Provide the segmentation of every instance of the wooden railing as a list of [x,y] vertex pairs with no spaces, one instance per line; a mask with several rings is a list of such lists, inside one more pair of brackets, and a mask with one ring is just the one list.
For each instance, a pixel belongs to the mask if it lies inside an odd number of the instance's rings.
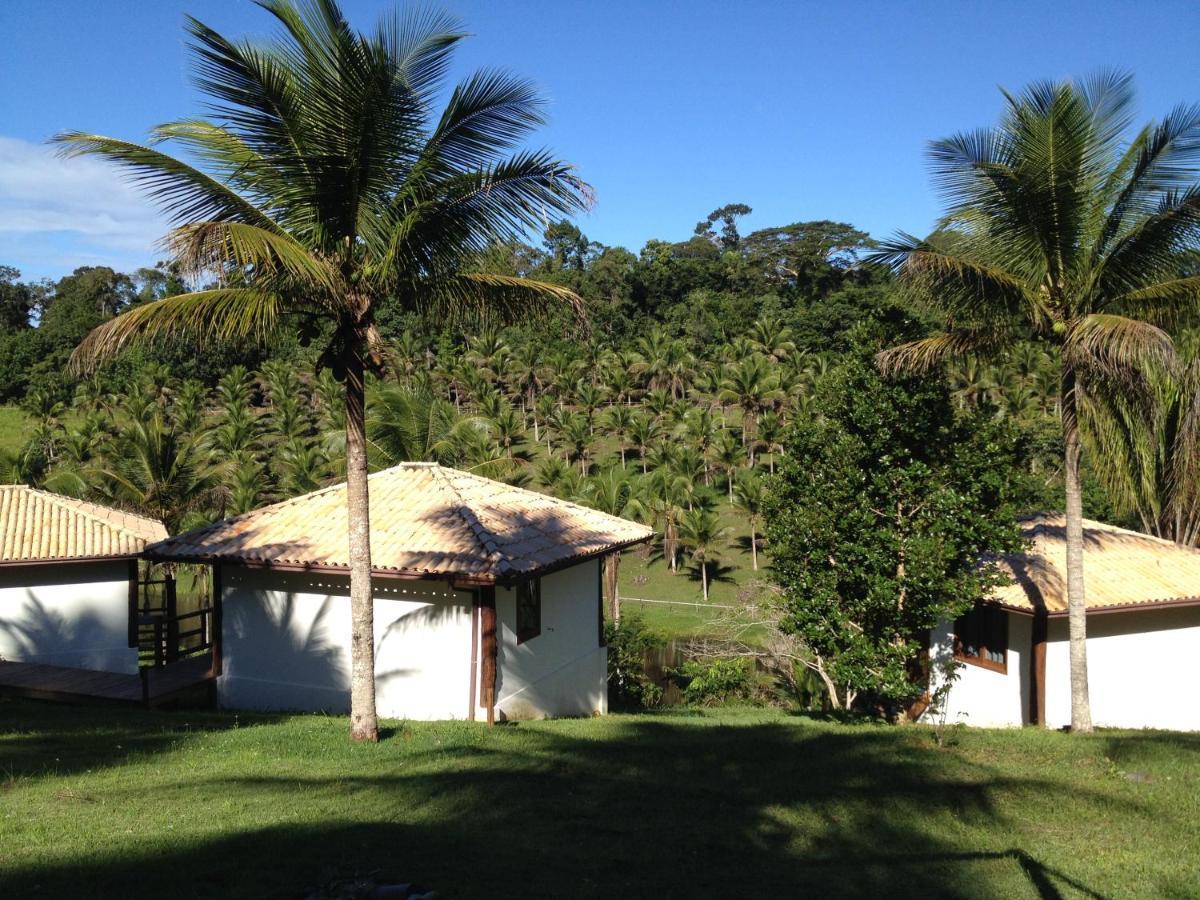
[[141,615],[138,619],[138,638],[139,656],[143,666],[160,667],[182,659],[210,652],[214,646],[213,619],[213,609],[205,607],[188,613],[168,615],[154,613]]

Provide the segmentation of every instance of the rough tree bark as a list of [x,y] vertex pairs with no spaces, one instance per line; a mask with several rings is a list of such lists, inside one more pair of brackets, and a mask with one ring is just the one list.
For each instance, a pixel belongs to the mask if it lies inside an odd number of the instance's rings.
[[356,740],[376,742],[379,738],[376,708],[373,626],[373,605],[367,458],[366,454],[364,362],[360,342],[355,341],[348,347],[345,358],[347,507],[349,539],[351,626],[351,737]]
[[1085,733],[1093,731],[1090,708],[1086,651],[1086,611],[1083,558],[1082,502],[1079,469],[1081,447],[1077,413],[1077,378],[1071,366],[1064,364],[1061,387],[1061,404],[1065,451],[1066,521],[1066,551],[1071,697],[1071,730]]
[[618,582],[619,576],[620,551],[608,554],[604,559],[604,573],[605,585],[610,607],[610,613],[614,624],[620,625],[620,612]]

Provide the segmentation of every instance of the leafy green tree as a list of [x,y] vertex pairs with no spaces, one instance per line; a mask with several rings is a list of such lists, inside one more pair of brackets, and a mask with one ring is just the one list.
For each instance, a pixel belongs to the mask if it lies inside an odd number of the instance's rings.
[[0,265],[0,332],[25,330],[30,327],[30,318],[34,305],[34,293],[29,286],[18,281],[20,277],[20,271],[10,266]]
[[126,167],[170,215],[175,226],[168,241],[182,270],[216,273],[219,286],[139,305],[91,333],[76,352],[81,366],[109,357],[132,341],[182,333],[198,338],[261,338],[289,329],[307,339],[327,340],[320,360],[344,381],[346,392],[346,457],[352,626],[351,733],[356,739],[377,740],[364,373],[381,366],[383,346],[376,319],[382,308],[456,316],[513,317],[552,304],[580,305],[579,297],[561,287],[469,270],[476,256],[493,241],[511,240],[549,214],[568,215],[587,206],[590,192],[567,165],[540,151],[511,151],[543,120],[541,103],[529,83],[500,72],[481,72],[456,85],[440,115],[435,109],[453,49],[463,36],[453,21],[439,15],[385,16],[369,34],[353,29],[334,0],[265,0],[262,4],[283,29],[272,42],[231,41],[194,19],[187,20],[201,89],[210,98],[213,120],[191,119],[158,126],[154,138],[173,141],[204,166],[201,170],[157,148],[97,135],[68,133],[56,138],[67,153],[98,155]]
[[893,266],[906,286],[941,314],[947,330],[881,354],[879,362],[886,371],[923,371],[965,353],[996,354],[1029,337],[1056,348],[1060,367],[1059,398],[1065,449],[1066,556],[1073,732],[1092,730],[1087,678],[1081,476],[1082,424],[1104,418],[1106,408],[1138,400],[1136,386],[1149,370],[1174,366],[1173,340],[1158,326],[1195,309],[1200,298],[1200,277],[1186,272],[1184,255],[1200,245],[1200,107],[1179,107],[1160,123],[1147,125],[1127,142],[1133,96],[1129,76],[1107,73],[1081,82],[1037,82],[1018,95],[1006,95],[1007,109],[999,125],[934,142],[930,151],[938,187],[951,204],[940,231],[925,241],[902,235],[882,248],[876,258]]
[[924,636],[941,621],[955,618],[1001,580],[994,563],[980,563],[1021,547],[1012,500],[1013,441],[1000,424],[978,418],[957,418],[946,388],[930,379],[884,380],[867,358],[856,358],[832,372],[818,385],[813,416],[794,425],[764,505],[774,578],[782,589],[783,627],[807,643],[834,708],[849,708],[860,693],[897,705],[912,699],[925,688],[919,673]]

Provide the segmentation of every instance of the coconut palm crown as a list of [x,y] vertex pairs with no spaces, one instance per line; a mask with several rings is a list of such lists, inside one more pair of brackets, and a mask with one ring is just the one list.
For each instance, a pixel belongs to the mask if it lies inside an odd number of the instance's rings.
[[935,182],[950,207],[938,230],[926,241],[902,234],[882,247],[873,259],[893,266],[906,286],[941,313],[948,327],[941,333],[881,353],[877,360],[884,371],[923,371],[964,354],[998,352],[1031,335],[1055,348],[1061,366],[1059,396],[1064,436],[1073,730],[1091,730],[1087,687],[1080,481],[1081,428],[1104,429],[1111,407],[1148,397],[1147,374],[1175,366],[1174,346],[1165,329],[1200,306],[1200,281],[1180,261],[1200,244],[1200,107],[1178,107],[1160,123],[1147,125],[1130,138],[1132,91],[1128,75],[1104,73],[1081,82],[1035,83],[1019,95],[1005,94],[1006,108],[999,125],[934,142],[929,150]]
[[[74,366],[88,369],[132,343],[183,333],[198,342],[249,337],[265,340],[284,327],[326,341],[320,361],[345,382],[352,611],[352,734],[375,740],[369,529],[364,430],[364,371],[380,367],[384,355],[374,319],[382,302],[443,317],[504,318],[563,302],[578,310],[579,297],[562,288],[521,279],[469,273],[474,257],[494,242],[515,238],[551,216],[573,214],[591,202],[588,185],[547,152],[520,149],[531,130],[543,123],[543,104],[530,83],[499,71],[476,72],[453,88],[438,112],[452,50],[464,35],[453,20],[435,13],[387,15],[369,34],[352,29],[334,0],[258,0],[280,27],[276,37],[259,41],[231,41],[192,18],[187,19],[196,85],[208,98],[211,116],[158,125],[148,145],[74,131],[55,137],[65,154],[99,156],[122,166],[163,210],[172,224],[164,243],[194,282],[211,286],[133,308],[93,331],[75,351]],[[162,150],[164,141],[181,150],[187,158]]]

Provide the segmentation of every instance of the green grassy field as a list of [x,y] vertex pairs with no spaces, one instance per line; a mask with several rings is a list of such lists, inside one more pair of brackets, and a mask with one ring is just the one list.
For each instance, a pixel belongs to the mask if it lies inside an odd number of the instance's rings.
[[10,406],[0,406],[0,452],[14,453],[23,447],[28,439],[29,418],[25,412],[18,407]]
[[728,897],[876,895],[929,897],[1194,896],[1200,881],[1200,735],[1113,732],[1080,737],[1037,731],[956,731],[940,748],[926,728],[821,722],[772,710],[708,711],[488,726],[474,723],[389,723],[379,746],[351,745],[345,718],[89,709],[0,701],[0,895],[8,897],[294,897],[347,880],[415,881],[448,897]]

